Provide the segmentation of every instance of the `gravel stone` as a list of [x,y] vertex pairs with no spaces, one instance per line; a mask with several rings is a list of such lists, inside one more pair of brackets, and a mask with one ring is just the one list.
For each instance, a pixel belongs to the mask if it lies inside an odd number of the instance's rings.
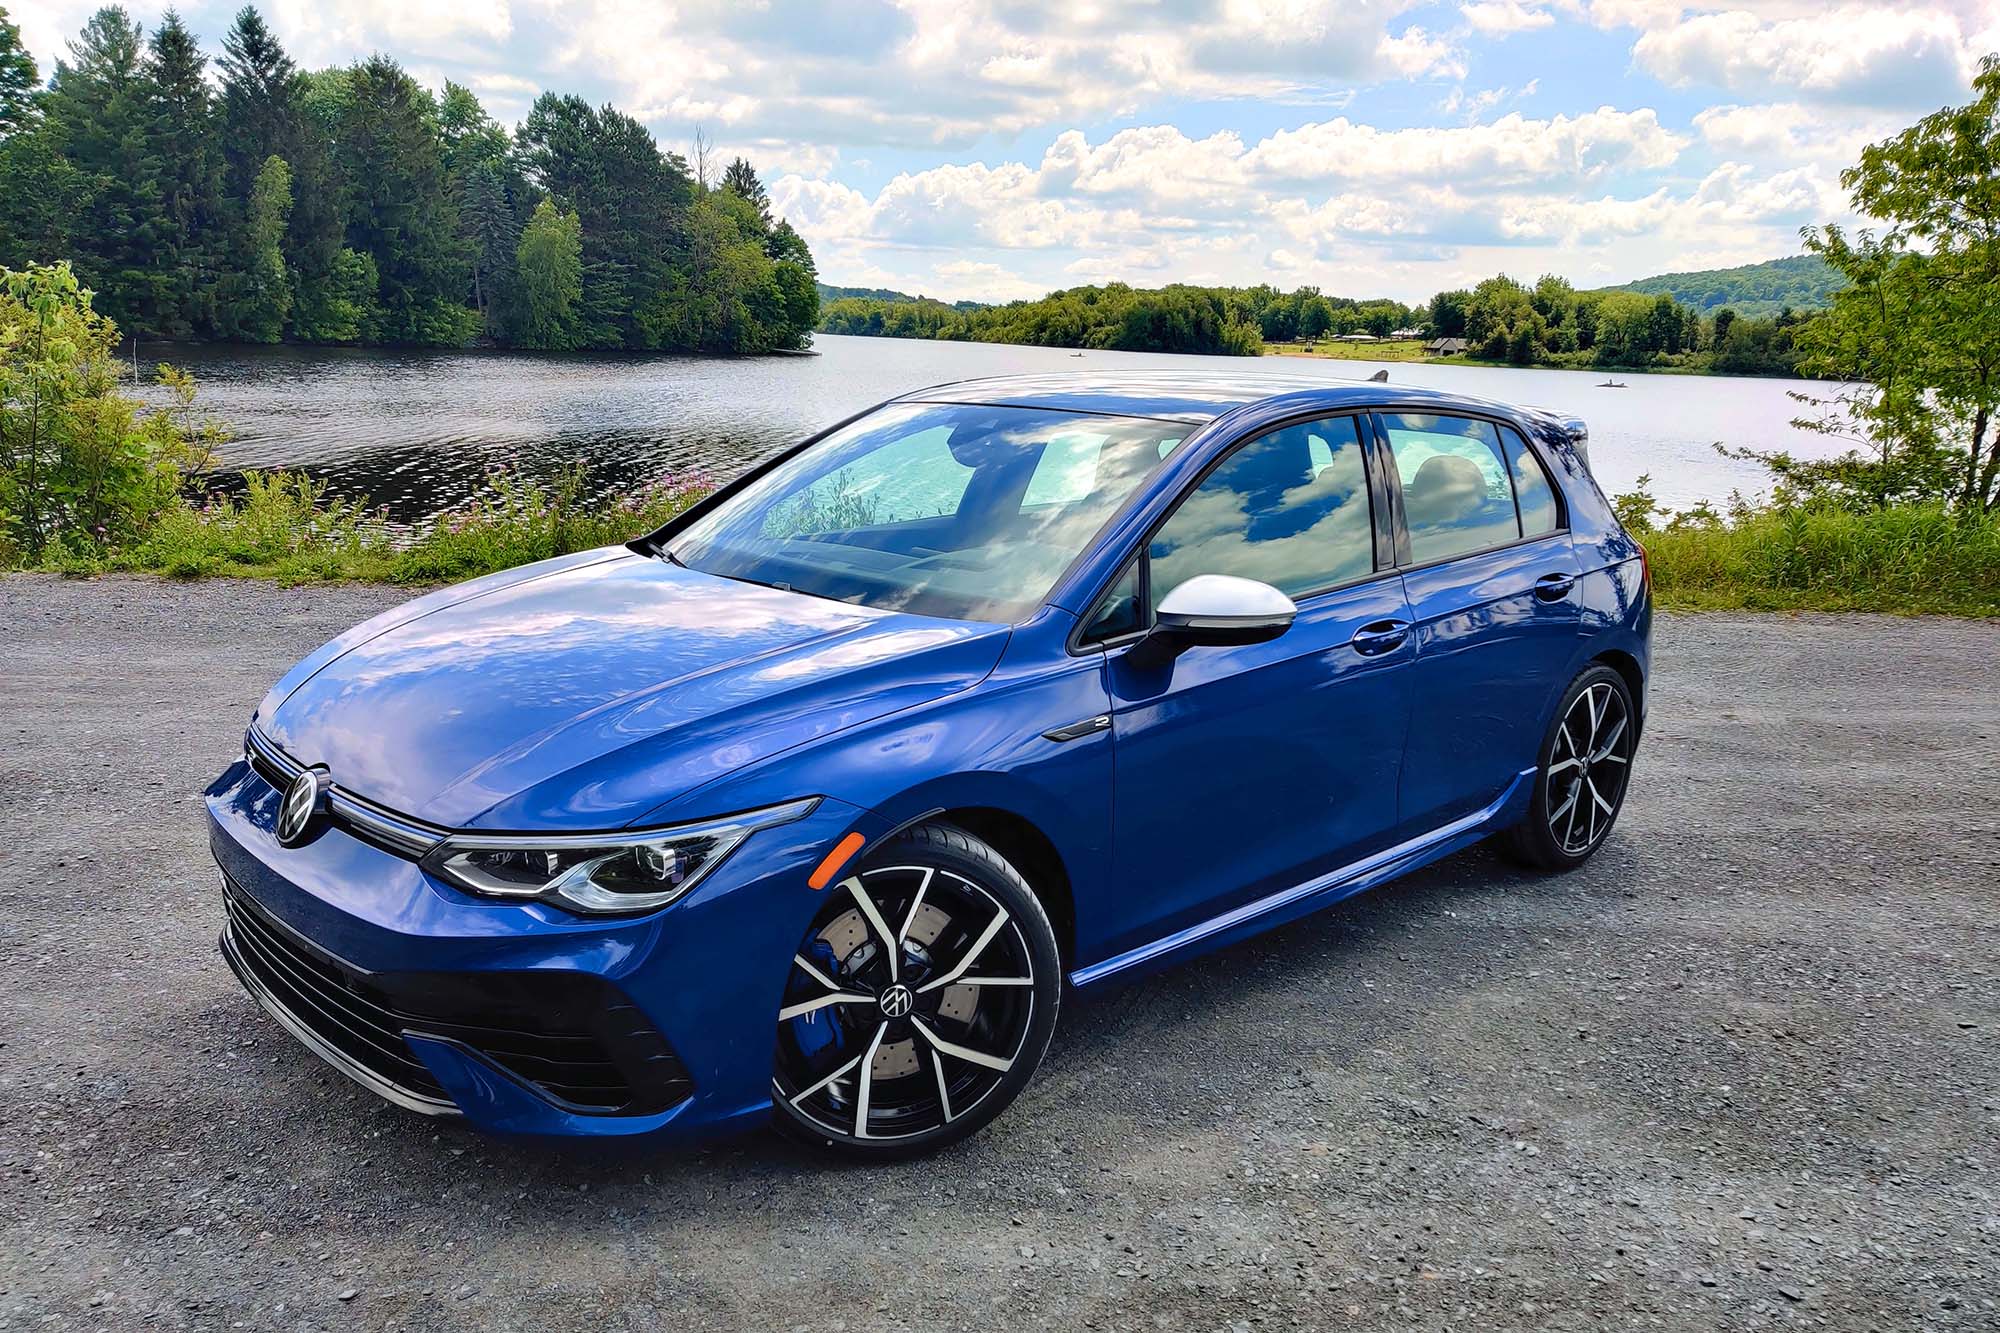
[[2000,1306],[2000,948],[2000,625],[1940,619],[1763,615],[1660,618],[1654,692],[1626,815],[1601,854],[1571,876],[1534,878],[1479,848],[1295,925],[1122,988],[1068,1002],[1044,1071],[995,1126],[940,1157],[860,1172],[759,1134],[701,1149],[590,1150],[486,1140],[383,1105],[296,1046],[243,995],[214,948],[220,914],[198,793],[237,752],[246,716],[281,670],[335,632],[403,598],[393,589],[7,576],[0,585],[0,1329],[319,1329],[327,1298],[369,1292],[337,1325],[388,1328],[590,1329],[1754,1329],[1771,1327],[1993,1329]]

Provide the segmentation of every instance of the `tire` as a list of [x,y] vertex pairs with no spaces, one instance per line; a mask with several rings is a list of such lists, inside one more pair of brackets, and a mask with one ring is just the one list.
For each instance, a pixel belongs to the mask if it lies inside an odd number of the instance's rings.
[[1040,1064],[1055,1026],[1063,975],[1053,927],[1042,904],[1019,872],[992,846],[954,825],[929,822],[906,831],[868,856],[860,867],[832,886],[796,952],[779,1013],[773,1084],[774,1122],[788,1136],[826,1150],[863,1159],[892,1160],[931,1152],[980,1130],[1012,1102]]
[[1636,745],[1637,720],[1629,688],[1620,673],[1598,662],[1582,670],[1565,691],[1539,751],[1535,788],[1528,815],[1504,835],[1503,846],[1512,858],[1531,868],[1560,873],[1581,865],[1601,847],[1622,808]]

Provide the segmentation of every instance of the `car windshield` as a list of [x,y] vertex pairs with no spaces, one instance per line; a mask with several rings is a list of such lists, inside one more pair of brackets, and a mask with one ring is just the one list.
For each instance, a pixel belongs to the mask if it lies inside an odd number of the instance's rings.
[[692,569],[874,607],[956,619],[1011,622],[1028,616],[1099,528],[1190,428],[1182,422],[985,405],[908,403],[889,406],[847,425],[763,475],[671,539],[668,555]]

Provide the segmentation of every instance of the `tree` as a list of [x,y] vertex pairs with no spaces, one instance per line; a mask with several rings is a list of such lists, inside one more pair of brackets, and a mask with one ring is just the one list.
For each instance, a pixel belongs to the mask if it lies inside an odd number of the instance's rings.
[[274,343],[281,339],[293,298],[282,246],[292,203],[291,174],[285,160],[275,155],[268,158],[252,190],[244,232],[249,253],[246,290],[235,317],[242,336],[254,341]]
[[770,227],[772,218],[768,193],[751,164],[740,156],[733,159],[725,170],[720,183],[723,188],[753,206],[766,230]]
[[162,225],[153,240],[149,263],[156,272],[153,307],[140,309],[144,326],[171,337],[213,330],[213,288],[223,235],[219,217],[223,166],[205,71],[207,61],[176,12],[169,9],[152,37],[145,66],[148,119],[146,131],[150,159],[157,163]]
[[1815,467],[1780,455],[1757,455],[1795,484],[1852,502],[1882,504],[1909,498],[1942,498],[1969,510],[2000,509],[2000,439],[1996,439],[1995,414],[2000,408],[2000,58],[1988,56],[1974,82],[1975,100],[1928,116],[1898,136],[1865,148],[1858,164],[1841,175],[1857,212],[1888,224],[1880,236],[1865,230],[1852,239],[1835,225],[1805,229],[1806,245],[1849,281],[1827,311],[1799,334],[1807,372],[1841,379],[1847,388],[1815,403],[1821,414],[1800,424],[1861,440],[1867,449]]
[[37,114],[36,95],[40,80],[32,55],[23,47],[18,26],[11,22],[4,7],[0,7],[0,142],[30,127]]
[[519,346],[548,350],[570,350],[580,345],[579,317],[582,300],[582,232],[577,214],[560,212],[551,200],[543,199],[522,231],[516,256],[516,278],[518,289],[515,340]]
[[475,330],[476,320],[461,302],[470,280],[461,250],[456,211],[448,192],[428,95],[393,61],[378,55],[351,68],[337,113],[336,158],[347,184],[347,246],[372,258],[378,277],[379,337],[391,342],[456,345],[465,342]]
[[1439,292],[1431,301],[1430,330],[1435,337],[1465,337],[1467,330],[1467,314],[1471,299],[1471,293],[1462,289]]

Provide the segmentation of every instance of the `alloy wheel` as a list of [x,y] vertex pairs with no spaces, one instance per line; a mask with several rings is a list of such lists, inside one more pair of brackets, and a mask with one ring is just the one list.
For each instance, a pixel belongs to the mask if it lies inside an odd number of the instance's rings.
[[1592,682],[1573,699],[1558,729],[1547,772],[1547,805],[1549,834],[1565,854],[1577,857],[1589,851],[1608,832],[1621,804],[1629,772],[1632,746],[1629,710],[1623,696],[1604,680]]
[[1035,1016],[1036,974],[1021,924],[993,893],[971,879],[935,865],[894,865],[864,870],[838,883],[794,955],[778,1023],[774,1095],[817,1131],[845,1141],[891,1141],[931,1134],[973,1114],[1000,1086],[1022,1055]]

